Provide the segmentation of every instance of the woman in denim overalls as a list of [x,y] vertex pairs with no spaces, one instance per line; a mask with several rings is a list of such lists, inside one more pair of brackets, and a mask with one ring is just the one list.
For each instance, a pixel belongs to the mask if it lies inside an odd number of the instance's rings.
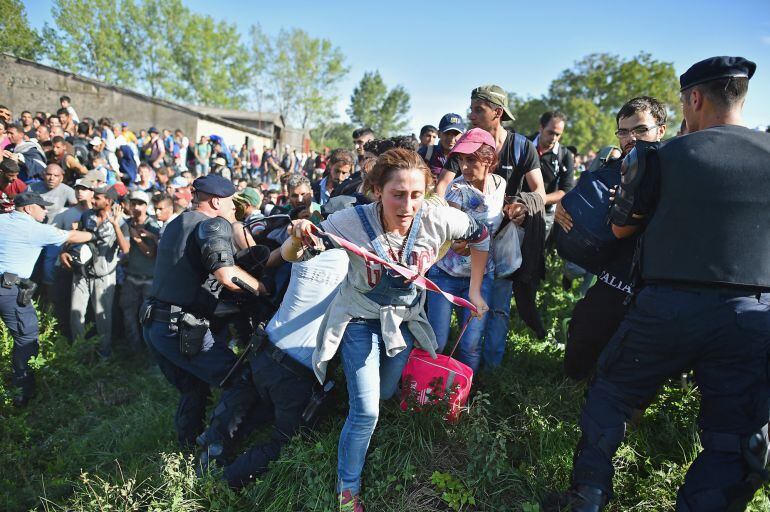
[[[350,410],[340,437],[338,453],[338,491],[340,495],[340,510],[363,511],[359,497],[360,477],[369,443],[379,415],[379,400],[393,397],[413,343],[435,355],[435,335],[424,313],[425,291],[384,266],[352,254],[348,274],[327,312],[320,330],[312,365],[320,381],[324,379],[327,362],[339,351],[347,381]],[[424,275],[437,258],[442,246],[452,240],[461,239],[470,242],[472,263],[469,298],[482,316],[488,308],[481,294],[481,284],[487,259],[489,238],[486,227],[459,210],[446,206],[436,206],[423,201],[426,190],[432,179],[429,169],[414,151],[394,148],[380,156],[367,178],[367,186],[377,201],[371,204],[337,212],[322,223],[322,229],[377,254],[384,260],[407,266]],[[288,261],[297,261],[305,256],[303,247],[311,236],[312,223],[298,219],[290,228],[291,237],[282,245],[282,256]]]

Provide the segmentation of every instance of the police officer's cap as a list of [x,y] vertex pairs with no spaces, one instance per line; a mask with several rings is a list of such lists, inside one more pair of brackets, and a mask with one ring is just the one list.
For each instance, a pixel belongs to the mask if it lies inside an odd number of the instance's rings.
[[236,193],[236,189],[232,182],[221,176],[210,174],[208,175],[199,177],[194,180],[192,185],[195,191],[218,197],[229,197]]
[[45,200],[39,193],[28,191],[17,194],[14,198],[14,205],[17,207],[22,207],[35,204],[43,207],[47,207],[52,205],[53,203],[45,201]]
[[727,78],[737,78],[741,77],[749,79],[752,77],[756,69],[756,64],[742,57],[719,56],[703,60],[692,65],[685,73],[680,76],[680,91],[683,91],[696,85],[715,80]]

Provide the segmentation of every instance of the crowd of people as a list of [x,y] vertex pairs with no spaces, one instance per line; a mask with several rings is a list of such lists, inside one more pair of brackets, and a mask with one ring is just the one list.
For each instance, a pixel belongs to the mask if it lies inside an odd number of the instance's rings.
[[[52,305],[65,336],[85,338],[88,321],[93,321],[101,359],[113,357],[113,333],[119,324],[126,352],[152,358],[181,395],[174,422],[181,447],[200,452],[200,470],[214,472],[236,489],[254,480],[300,428],[314,428],[335,385],[329,366],[339,359],[349,396],[349,411],[339,439],[337,490],[340,510],[362,511],[361,475],[382,402],[394,396],[413,346],[432,354],[450,353],[474,371],[499,372],[509,335],[511,304],[537,339],[553,337],[543,322],[537,298],[545,273],[545,255],[555,247],[564,259],[564,288],[582,278],[564,349],[565,374],[591,383],[581,419],[582,438],[576,450],[572,486],[558,506],[575,511],[601,511],[612,495],[612,457],[623,438],[625,421],[648,405],[664,379],[692,369],[702,394],[700,429],[704,450],[693,464],[677,499],[677,511],[740,510],[768,478],[770,399],[770,272],[764,250],[770,248],[770,183],[763,166],[770,155],[770,136],[741,127],[740,113],[755,64],[739,57],[719,57],[697,63],[680,77],[685,122],[667,143],[667,107],[651,96],[632,97],[617,113],[617,141],[584,155],[564,143],[567,114],[555,110],[542,113],[537,134],[516,133],[506,91],[493,84],[471,90],[468,120],[453,112],[414,135],[382,138],[366,127],[353,131],[351,147],[316,153],[229,146],[215,134],[192,142],[179,130],[139,130],[109,118],[79,118],[70,98],[63,96],[56,114],[21,112],[18,116],[0,104],[0,314],[14,338],[13,378],[19,407],[35,397],[35,381],[28,361],[38,351],[37,317],[31,297]],[[448,293],[467,300],[473,308],[461,308],[424,289],[423,275]],[[249,431],[272,423],[271,439],[253,447],[240,446]],[[450,337],[452,313],[465,328],[454,353]],[[205,406],[213,388],[223,392],[207,423]],[[690,190],[688,200],[672,191],[672,183]],[[418,272],[416,278],[404,279],[399,267]],[[747,175],[738,181],[728,173],[734,167]]]

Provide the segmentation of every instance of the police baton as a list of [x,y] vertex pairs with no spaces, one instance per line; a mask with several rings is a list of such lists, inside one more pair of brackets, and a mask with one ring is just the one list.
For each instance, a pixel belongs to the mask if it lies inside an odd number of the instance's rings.
[[[221,381],[218,387],[223,387],[227,384],[234,374],[242,365],[244,361],[253,348],[253,344],[249,343],[242,354],[239,357],[236,362]],[[230,279],[233,283],[243,290],[256,296],[259,296],[258,291],[241,279],[235,276]]]

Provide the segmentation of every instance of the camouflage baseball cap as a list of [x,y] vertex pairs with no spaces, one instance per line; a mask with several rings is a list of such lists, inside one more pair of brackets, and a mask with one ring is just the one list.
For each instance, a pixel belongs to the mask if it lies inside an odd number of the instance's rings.
[[508,95],[504,89],[496,85],[484,85],[473,89],[471,96],[471,100],[483,100],[495,106],[503,109],[502,121],[514,121],[515,118],[508,107]]

